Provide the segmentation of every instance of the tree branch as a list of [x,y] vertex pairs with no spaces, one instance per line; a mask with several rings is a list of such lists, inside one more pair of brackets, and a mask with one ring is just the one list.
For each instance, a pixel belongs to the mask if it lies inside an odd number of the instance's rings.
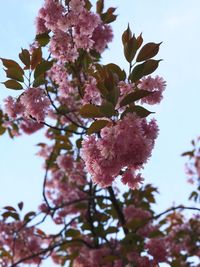
[[112,186],[108,187],[108,191],[110,195],[110,198],[115,209],[118,215],[119,220],[121,224],[125,235],[127,235],[129,232],[125,225],[126,223],[125,218],[120,206],[119,205],[119,204],[116,198],[112,187],[110,187]]

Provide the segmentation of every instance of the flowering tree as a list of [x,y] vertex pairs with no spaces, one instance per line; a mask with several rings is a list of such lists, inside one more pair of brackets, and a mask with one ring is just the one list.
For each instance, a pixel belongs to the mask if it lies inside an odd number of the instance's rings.
[[[98,0],[95,7],[87,0],[45,0],[36,20],[37,33],[34,42],[29,49],[23,49],[19,54],[19,63],[9,59],[1,58],[8,79],[3,83],[7,89],[19,90],[18,97],[9,96],[5,99],[4,108],[0,114],[0,134],[8,133],[12,139],[23,134],[31,134],[43,129],[47,143],[39,143],[38,156],[44,157],[44,166],[43,201],[36,212],[29,212],[23,216],[23,203],[18,203],[17,207],[7,206],[2,209],[0,225],[0,263],[2,267],[21,266],[25,264],[34,264],[40,266],[46,258],[51,257],[55,264],[76,267],[121,267],[125,266],[154,267],[164,262],[174,267],[197,266],[193,261],[194,257],[200,257],[199,244],[200,228],[199,215],[187,219],[180,210],[187,209],[199,211],[198,208],[181,206],[173,207],[159,214],[155,214],[152,207],[157,189],[150,184],[144,185],[141,170],[150,157],[158,132],[158,125],[146,106],[160,103],[166,83],[162,77],[150,75],[157,69],[161,60],[153,59],[158,54],[161,43],[143,43],[143,35],[135,36],[128,25],[122,36],[124,53],[129,69],[128,74],[114,63],[101,64],[101,55],[113,38],[112,29],[110,25],[116,19],[115,8],[104,9],[104,0]],[[193,159],[192,167],[188,167],[190,175],[199,172],[199,155],[193,151],[184,153]],[[43,225],[48,217],[60,228],[55,235],[44,230]],[[198,201],[198,192],[194,191],[190,197]],[[120,190],[122,184],[126,185],[126,189]]]

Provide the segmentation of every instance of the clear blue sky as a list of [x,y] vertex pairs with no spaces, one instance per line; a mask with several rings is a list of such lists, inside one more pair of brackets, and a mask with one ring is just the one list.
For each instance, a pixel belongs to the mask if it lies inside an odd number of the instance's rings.
[[[131,0],[115,1],[109,0],[107,4],[117,6],[118,19],[114,26],[115,39],[109,50],[104,54],[104,62],[114,62],[126,68],[126,63],[123,57],[121,42],[121,33],[127,26],[128,22],[136,34],[142,32],[145,42],[153,41],[158,42],[163,41],[159,56],[164,60],[156,74],[162,75],[167,81],[168,86],[162,103],[156,107],[151,107],[152,110],[157,112],[156,117],[159,123],[160,133],[152,157],[144,171],[146,180],[158,186],[160,193],[157,210],[163,210],[174,201],[178,204],[186,201],[188,194],[192,188],[186,182],[184,171],[184,159],[180,157],[181,153],[190,147],[190,140],[200,134],[199,106],[200,92],[200,77],[199,72],[200,48],[200,0],[178,0],[174,1],[154,0]],[[36,144],[41,141],[41,133],[31,136],[24,136],[13,141],[5,136],[0,137],[0,206],[7,204],[15,204],[21,200],[25,201],[27,209],[35,209],[42,199],[42,188],[43,172],[41,167],[42,161],[35,156],[37,149]],[[43,2],[42,0],[12,0],[1,3],[0,16],[0,34],[1,38],[0,57],[15,58],[21,47],[27,47],[34,37],[34,19],[37,11]],[[8,91],[1,85],[0,92],[0,100],[12,92]],[[0,80],[4,81],[4,74],[0,69]]]

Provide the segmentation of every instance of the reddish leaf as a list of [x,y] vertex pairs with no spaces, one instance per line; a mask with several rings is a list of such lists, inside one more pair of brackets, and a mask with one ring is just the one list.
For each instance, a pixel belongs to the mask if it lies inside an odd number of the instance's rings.
[[14,80],[8,80],[5,82],[2,83],[4,84],[6,88],[17,90],[19,90],[23,89],[23,86],[18,82]]
[[80,113],[83,118],[88,118],[103,117],[104,115],[100,112],[99,107],[96,106],[91,104],[87,104],[85,105],[80,109]]
[[87,134],[90,134],[88,135],[99,132],[101,129],[108,125],[109,121],[107,120],[97,120],[93,122],[87,130]]
[[123,44],[126,44],[132,37],[132,33],[129,27],[129,24],[127,28],[122,35],[122,40]]
[[41,48],[36,48],[38,49],[34,49],[34,50],[31,57],[31,68],[32,70],[36,68],[36,67],[42,60],[42,53]]
[[30,54],[28,50],[26,49],[22,49],[21,53],[19,53],[19,57],[20,59],[24,64],[27,68],[30,68]]
[[155,56],[156,56],[159,51],[159,48],[161,43],[155,44],[157,43],[147,43],[147,44],[143,46],[138,55],[136,59],[137,62],[140,62],[151,58]]

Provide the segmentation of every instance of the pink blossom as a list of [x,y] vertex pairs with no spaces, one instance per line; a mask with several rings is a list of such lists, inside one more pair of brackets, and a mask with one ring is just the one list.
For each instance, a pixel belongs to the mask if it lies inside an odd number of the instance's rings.
[[31,134],[37,131],[43,127],[43,124],[37,122],[30,119],[25,119],[25,118],[20,122],[19,126],[21,130],[25,133],[30,135]]
[[16,100],[12,97],[10,96],[8,97],[4,100],[5,104],[5,111],[8,115],[9,117],[13,118],[17,118],[17,115],[21,115],[24,111],[24,107],[19,100]]
[[[39,24],[38,20],[41,19],[45,21],[44,26],[48,29],[54,31],[57,27],[57,23],[59,19],[62,15],[63,10],[63,6],[58,3],[57,1],[51,0],[45,0],[45,2],[44,7],[40,9],[38,16],[39,17],[36,21],[37,26]],[[39,28],[37,29],[39,30]],[[37,32],[39,33],[41,32]]]
[[108,43],[112,41],[113,37],[113,35],[112,28],[108,25],[101,24],[94,30],[92,38],[94,41],[94,49],[100,53],[102,53],[105,49]]
[[60,169],[64,171],[68,171],[72,170],[73,166],[73,160],[72,156],[68,155],[59,155],[56,160],[57,163]]
[[[8,223],[1,221],[0,224],[0,243],[1,249],[9,252],[3,256],[0,260],[0,264],[6,264],[0,266],[10,266],[13,262],[17,262],[25,257],[30,256],[37,253],[43,249],[47,248],[48,244],[48,239],[43,238],[36,234],[36,229],[33,227],[27,227],[23,221],[16,221]],[[25,262],[27,264],[41,264],[42,258],[39,254],[38,256],[32,257]],[[15,242],[15,251],[13,254],[13,242]],[[14,241],[13,237],[13,233],[17,233]]]
[[167,253],[166,244],[164,239],[160,238],[152,238],[147,242],[146,246],[145,246],[149,254],[153,256],[154,260],[156,260],[156,262],[164,262],[166,261]]
[[85,84],[84,91],[83,104],[89,104],[87,103],[97,104],[95,105],[101,104],[101,98],[100,93],[97,87],[97,83],[95,78],[92,77],[91,76]]
[[120,81],[118,85],[118,86],[120,90],[120,94],[123,96],[124,96],[130,93],[131,92],[133,92],[133,88],[134,84],[130,83],[127,83],[123,81]]
[[121,181],[125,184],[127,184],[130,188],[135,189],[137,189],[144,180],[144,178],[142,178],[140,172],[139,174],[135,174],[135,170],[133,168],[132,170],[128,169],[123,175]]
[[25,114],[28,118],[30,116],[34,118],[38,122],[43,122],[45,118],[45,116],[50,104],[50,102],[48,98],[45,94],[43,90],[39,88],[28,88],[30,89],[26,90],[20,98],[20,101],[23,106],[24,106],[25,110]]
[[50,45],[49,49],[52,54],[54,57],[62,62],[70,61],[74,62],[77,59],[78,55],[77,49],[73,46],[73,43],[70,35],[69,34],[59,30],[56,30],[53,36],[50,41]]
[[[118,121],[114,124],[106,127],[101,130],[101,138],[97,139],[94,135],[89,137],[83,141],[81,155],[85,162],[87,171],[91,174],[94,181],[104,187],[110,185],[115,178],[119,175],[121,169],[125,167],[132,168],[136,170],[141,168],[144,163],[146,163],[151,154],[157,134],[157,126],[155,122],[156,121],[148,123],[146,119],[142,119],[133,114],[128,113],[123,119]],[[124,178],[124,183],[130,183],[130,187],[134,187],[143,180],[140,175],[134,177],[127,173]]]
[[35,25],[36,23],[36,30],[37,34],[41,34],[47,32],[48,30],[45,25],[45,20],[43,18],[37,17],[36,20]]
[[151,213],[150,212],[140,208],[138,208],[133,205],[129,205],[128,207],[125,207],[123,211],[125,216],[126,221],[130,222],[130,221],[135,219],[139,219],[143,221],[143,220],[147,220],[151,217]]
[[73,12],[77,13],[81,13],[84,9],[84,6],[85,4],[83,0],[71,0],[70,2],[70,6],[73,11]]
[[138,86],[140,89],[149,91],[154,93],[150,95],[141,99],[141,103],[146,103],[151,105],[160,103],[163,97],[163,91],[164,91],[166,87],[166,83],[162,77],[158,76],[157,75],[154,79],[150,76],[146,77],[144,77],[140,82]]

